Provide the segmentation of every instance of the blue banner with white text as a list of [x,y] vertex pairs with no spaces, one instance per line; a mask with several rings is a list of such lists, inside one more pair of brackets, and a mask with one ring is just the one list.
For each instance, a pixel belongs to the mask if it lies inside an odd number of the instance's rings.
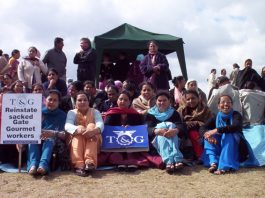
[[118,126],[112,126],[106,125],[104,126],[104,130],[102,133],[102,138],[103,140],[102,145],[102,149],[103,151],[107,151],[109,150],[113,152],[118,151],[116,152],[136,151],[134,152],[143,151],[148,151],[149,147],[148,136],[147,125],[127,126],[128,127]]

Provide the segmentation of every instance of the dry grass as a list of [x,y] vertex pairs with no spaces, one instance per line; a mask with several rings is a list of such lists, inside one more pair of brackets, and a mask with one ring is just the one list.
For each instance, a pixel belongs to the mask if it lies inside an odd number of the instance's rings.
[[22,174],[0,173],[0,197],[4,198],[9,197],[113,197],[201,197],[265,197],[265,168],[242,169],[236,173],[218,176],[209,174],[205,168],[200,166],[194,167],[186,167],[177,174],[173,175],[169,175],[163,171],[155,169],[143,170],[132,173],[122,173],[114,171],[99,171],[88,177],[84,178],[76,176],[71,172],[53,173],[46,177],[34,178],[26,174]]

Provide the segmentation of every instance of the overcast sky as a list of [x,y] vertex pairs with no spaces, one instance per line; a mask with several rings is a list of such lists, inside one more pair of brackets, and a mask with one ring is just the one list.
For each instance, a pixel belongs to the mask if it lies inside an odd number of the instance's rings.
[[[89,37],[92,41],[94,36],[102,34],[124,23],[128,23],[132,25],[151,32],[169,34],[182,38],[185,43],[184,48],[188,74],[188,78],[193,78],[198,80],[199,86],[206,89],[206,80],[211,68],[217,68],[217,76],[222,68],[226,68],[230,74],[233,63],[238,63],[242,69],[245,58],[253,58],[253,67],[260,73],[261,69],[265,64],[265,25],[264,21],[265,15],[265,0],[206,0],[202,1],[198,0],[81,0],[0,0],[0,17],[1,21],[0,38],[0,48],[6,53],[10,54],[13,48],[19,49],[23,56],[27,55],[27,49],[31,46],[36,46],[43,55],[47,49],[53,48],[53,39],[58,36],[63,37],[65,41],[64,51],[68,59],[67,70],[67,77],[75,79],[77,66],[72,63],[74,54],[79,50],[79,39],[82,37]],[[175,55],[168,56],[173,76],[181,75],[179,65]]]

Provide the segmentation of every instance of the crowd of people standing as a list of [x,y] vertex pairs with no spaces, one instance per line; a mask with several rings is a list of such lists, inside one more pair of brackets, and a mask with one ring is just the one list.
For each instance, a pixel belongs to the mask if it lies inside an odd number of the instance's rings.
[[[30,144],[26,145],[0,145],[0,163],[15,162],[17,158],[16,153],[16,147],[24,147],[28,174],[34,175],[46,175],[53,169],[69,170],[73,169],[78,176],[86,176],[100,166],[114,166],[121,171],[134,171],[140,168],[154,167],[159,168],[165,168],[167,172],[171,174],[189,164],[203,164],[208,167],[209,172],[218,175],[238,170],[240,166],[260,166],[265,165],[264,160],[257,157],[253,144],[245,137],[244,128],[254,125],[260,125],[264,133],[265,115],[265,70],[263,66],[261,76],[253,69],[251,59],[245,60],[245,68],[240,70],[238,65],[234,64],[230,77],[226,77],[226,69],[221,69],[221,76],[216,77],[216,69],[212,69],[208,79],[210,91],[208,98],[195,79],[186,79],[182,76],[177,76],[172,79],[171,74],[166,56],[160,52],[156,41],[150,41],[147,46],[148,51],[145,56],[140,54],[135,58],[135,62],[131,63],[124,52],[120,52],[115,64],[111,61],[111,54],[104,54],[99,76],[99,86],[95,85],[96,75],[96,52],[91,46],[89,38],[81,38],[80,43],[81,50],[74,56],[73,63],[78,65],[77,72],[77,81],[66,84],[66,71],[67,59],[63,51],[64,42],[62,38],[57,37],[54,41],[54,48],[48,50],[42,59],[37,48],[33,46],[28,49],[28,55],[20,59],[20,50],[13,50],[11,59],[7,60],[0,51],[1,94],[16,93],[37,93],[42,94],[43,98],[41,145]],[[131,126],[146,124],[149,138],[149,152],[101,152],[102,134],[105,125],[116,126]],[[255,103],[246,102],[245,98],[250,101],[262,98],[258,109]],[[252,109],[259,111],[254,120]],[[173,88],[168,85],[171,79]],[[57,160],[57,167],[52,161]],[[57,157],[53,159],[53,152]],[[265,140],[259,140],[265,144]],[[257,97],[252,98],[253,94]]]

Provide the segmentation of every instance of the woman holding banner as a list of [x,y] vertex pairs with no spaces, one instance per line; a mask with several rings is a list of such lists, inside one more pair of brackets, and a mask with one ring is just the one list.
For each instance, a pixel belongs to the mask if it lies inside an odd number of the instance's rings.
[[[130,108],[131,102],[130,94],[126,91],[122,91],[119,96],[117,103],[118,107],[111,108],[107,111],[105,121],[105,125],[116,126],[135,126],[144,124],[144,120],[142,115],[138,113],[134,108]],[[145,152],[126,152],[125,147],[123,152],[104,153],[108,157],[107,164],[110,165],[117,165],[118,170],[123,171],[134,171],[141,167],[148,167],[152,165],[152,163],[156,165],[150,156]]]
[[42,144],[28,144],[28,173],[31,175],[35,175],[37,174],[42,175],[46,175],[49,171],[50,162],[52,155],[53,150],[55,143],[55,138],[63,134],[58,132],[63,131],[66,118],[66,114],[58,108],[61,95],[59,91],[55,90],[50,90],[46,99],[46,107],[42,111],[42,135],[41,133]]
[[101,136],[101,132],[104,128],[104,124],[101,115],[98,110],[89,107],[89,101],[87,95],[83,92],[79,92],[76,96],[76,105],[74,110],[70,110],[67,115],[67,118],[65,126],[66,131],[71,134],[70,151],[70,155],[72,164],[75,170],[76,175],[84,177],[89,175],[88,174],[92,171],[96,169],[98,163],[97,156],[99,152],[102,140]]
[[146,121],[148,125],[148,130],[149,134],[153,139],[153,145],[156,149],[159,154],[162,158],[163,161],[166,165],[166,171],[171,174],[176,170],[183,167],[182,159],[183,161],[183,156],[179,148],[179,138],[184,132],[184,126],[181,120],[181,118],[177,111],[170,105],[170,96],[168,92],[159,92],[156,96],[156,105],[149,110],[146,117]]

